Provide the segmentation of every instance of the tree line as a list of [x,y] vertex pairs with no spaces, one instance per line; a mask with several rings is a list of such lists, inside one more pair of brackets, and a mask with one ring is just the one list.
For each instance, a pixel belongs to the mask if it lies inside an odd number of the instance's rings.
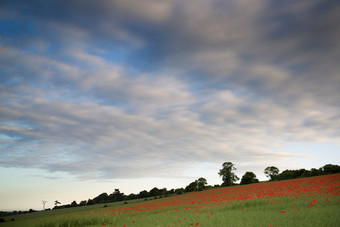
[[[206,190],[219,187],[225,187],[229,186],[250,184],[259,182],[256,176],[253,172],[248,171],[242,176],[239,184],[235,184],[240,178],[235,174],[236,168],[232,162],[224,162],[218,173],[221,178],[222,176],[222,185],[215,184],[214,186],[208,185],[206,178],[201,177],[187,185],[187,187],[168,190],[165,188],[160,189],[156,187],[152,188],[150,191],[144,190],[141,191],[137,194],[132,193],[128,195],[123,194],[119,189],[115,189],[111,194],[102,193],[92,199],[84,200],[78,203],[74,200],[71,204],[63,205],[58,205],[62,203],[56,200],[55,203],[54,209],[66,208],[73,207],[106,203],[124,201],[126,204],[128,200],[141,199],[147,200],[165,197],[173,195]],[[292,170],[284,170],[282,173],[276,166],[270,166],[264,169],[264,173],[269,179],[269,181],[276,181],[299,178],[316,176],[329,174],[340,173],[340,166],[331,164],[328,164],[318,169],[314,168],[308,170],[304,169]],[[36,211],[31,209],[28,211],[18,211],[8,212],[0,211],[0,217],[16,214],[34,212]]]
[[[149,191],[145,190],[141,191],[137,194],[132,194],[126,195],[116,188],[112,194],[103,193],[92,199],[84,200],[77,204],[75,200],[71,204],[60,206],[58,206],[58,201],[54,202],[56,206],[52,209],[64,208],[105,203],[141,199],[159,198],[166,197],[170,195],[207,190],[218,187],[222,187],[251,184],[260,182],[259,181],[253,172],[248,171],[243,175],[239,184],[235,184],[240,178],[235,174],[236,168],[232,162],[224,162],[218,173],[222,179],[222,185],[208,185],[206,178],[201,177],[191,183],[184,188],[180,188],[168,190],[166,188],[158,189],[156,186]],[[313,168],[310,170],[303,169],[293,170],[284,170],[282,173],[276,166],[270,166],[264,169],[264,173],[269,179],[269,181],[276,181],[299,178],[316,176],[328,174],[340,173],[340,166],[336,165],[328,164],[318,169]]]

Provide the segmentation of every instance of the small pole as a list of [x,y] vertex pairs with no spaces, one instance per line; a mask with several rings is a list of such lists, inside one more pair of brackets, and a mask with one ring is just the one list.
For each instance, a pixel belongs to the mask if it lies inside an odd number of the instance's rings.
[[45,210],[45,205],[47,202],[48,201],[42,200],[43,206],[43,210]]

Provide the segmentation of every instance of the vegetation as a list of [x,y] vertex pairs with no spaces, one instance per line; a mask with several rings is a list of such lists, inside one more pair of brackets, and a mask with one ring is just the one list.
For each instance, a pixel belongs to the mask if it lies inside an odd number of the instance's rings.
[[[205,178],[201,177],[188,185],[184,188],[180,188],[168,190],[166,188],[158,189],[156,186],[149,191],[143,190],[137,194],[126,195],[116,188],[111,194],[103,193],[91,199],[80,201],[78,205],[76,201],[74,201],[70,204],[64,205],[58,205],[61,203],[57,200],[54,202],[55,206],[52,210],[67,208],[81,207],[98,204],[104,204],[130,200],[150,200],[150,198],[161,198],[176,194],[181,195],[185,193],[201,191],[216,188],[236,185],[235,182],[239,179],[234,172],[236,168],[234,164],[230,162],[224,162],[218,174],[222,177],[223,183],[220,185],[209,186]],[[295,170],[286,170],[281,173],[277,167],[271,166],[265,168],[264,172],[270,181],[277,181],[300,178],[317,176],[329,174],[340,173],[340,166],[336,165],[328,164],[318,169],[313,168],[310,170],[303,169]],[[255,183],[259,182],[256,176],[253,172],[246,172],[242,177],[240,184],[242,185]],[[0,217],[37,212],[31,208],[29,211],[18,211],[8,212],[0,211]]]
[[234,164],[230,162],[224,162],[222,166],[224,168],[220,169],[219,174],[222,178],[223,184],[222,182],[222,186],[231,186],[239,179],[233,171],[237,170],[236,169],[236,167],[234,167]]
[[246,172],[242,177],[240,184],[242,185],[245,184],[258,183],[259,181],[256,177],[256,175],[252,172]]
[[274,178],[279,174],[279,169],[277,167],[271,166],[269,167],[268,167],[264,170],[264,174],[268,177],[269,177],[271,181],[275,179]]
[[[138,227],[161,226],[226,226],[279,226],[283,227],[300,226],[339,226],[340,220],[338,213],[340,206],[339,202],[340,188],[340,174],[304,178],[282,181],[276,181],[238,186],[219,188],[148,201],[135,201],[125,205],[120,202],[110,204],[105,208],[100,208],[84,210],[79,210],[85,207],[78,207],[67,209],[31,213],[31,218],[10,222],[1,223],[0,226],[35,226],[39,227],[84,226],[112,226],[127,227],[134,226]],[[39,217],[32,216],[41,213],[51,214],[62,210],[66,213]],[[96,205],[87,207],[95,207]]]

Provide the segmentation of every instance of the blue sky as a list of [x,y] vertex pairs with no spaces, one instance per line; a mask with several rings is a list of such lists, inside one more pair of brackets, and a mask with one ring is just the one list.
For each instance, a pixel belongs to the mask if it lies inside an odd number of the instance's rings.
[[205,177],[210,185],[223,183],[217,172],[225,161],[234,162],[239,178],[247,171],[253,171],[260,180],[266,180],[263,171],[267,166],[276,165],[280,170],[303,168],[318,168],[326,164],[340,164],[340,30],[339,25],[340,5],[338,1],[305,0],[301,1],[247,0],[163,0],[42,1],[2,0],[0,4],[0,176],[5,185],[0,190],[0,210],[42,209],[41,200],[48,200],[46,207],[52,207],[55,199],[64,204],[95,197],[103,192],[112,193],[116,187],[126,194],[138,193],[143,189],[184,187],[199,177]]

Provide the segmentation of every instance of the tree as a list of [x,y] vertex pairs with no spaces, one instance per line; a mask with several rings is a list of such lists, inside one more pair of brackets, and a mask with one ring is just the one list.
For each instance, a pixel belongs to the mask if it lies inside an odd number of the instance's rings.
[[144,190],[140,192],[138,196],[140,198],[144,198],[149,197],[149,192],[145,190]]
[[198,181],[196,180],[192,182],[187,186],[186,185],[185,192],[190,192],[197,191]]
[[339,173],[340,171],[340,166],[337,165],[328,164],[324,165],[324,166],[320,168],[323,173],[324,174],[328,174]]
[[124,200],[124,193],[121,193],[119,189],[115,189],[114,192],[109,195],[109,201],[113,202],[117,201],[121,201]]
[[94,204],[103,203],[108,201],[109,199],[109,197],[107,193],[101,193],[101,194],[94,198],[93,199]]
[[198,179],[197,182],[197,190],[200,191],[204,190],[207,184],[207,180],[204,178],[202,177]]
[[271,166],[269,167],[267,167],[264,171],[264,175],[265,173],[266,177],[270,177],[270,180],[273,181],[276,175],[277,176],[279,173],[279,169],[277,167]]
[[77,202],[75,201],[74,200],[71,204],[72,208],[73,207],[77,206]]
[[224,168],[220,169],[219,174],[222,178],[223,184],[222,182],[222,186],[230,186],[239,179],[233,171],[237,170],[236,169],[234,166],[234,164],[230,162],[226,162],[221,166]]
[[55,202],[55,206],[59,205],[57,204],[62,204],[60,202],[56,200]]
[[246,172],[242,177],[240,184],[245,184],[258,183],[259,181],[256,177],[256,175],[252,172]]
[[86,200],[84,200],[80,202],[79,205],[79,206],[83,206],[86,205],[87,201],[86,203]]
[[160,194],[160,190],[156,187],[154,187],[154,188],[150,190],[149,195],[149,196],[153,197],[154,196],[158,196]]

